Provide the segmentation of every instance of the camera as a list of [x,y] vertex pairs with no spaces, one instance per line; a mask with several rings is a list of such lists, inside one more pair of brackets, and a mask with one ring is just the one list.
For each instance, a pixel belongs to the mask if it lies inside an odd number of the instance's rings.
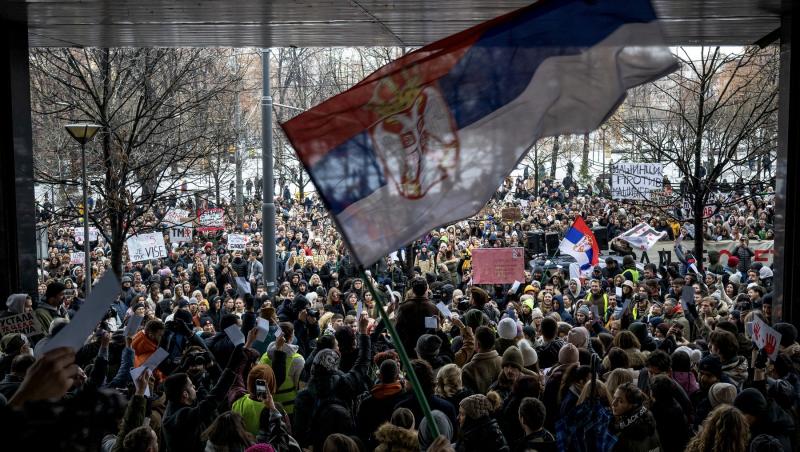
[[187,354],[185,360],[187,366],[204,366],[211,362],[206,352],[192,352]]

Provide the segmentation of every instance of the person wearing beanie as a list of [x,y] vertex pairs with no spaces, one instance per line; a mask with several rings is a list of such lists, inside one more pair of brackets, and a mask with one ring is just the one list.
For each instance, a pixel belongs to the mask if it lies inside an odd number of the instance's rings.
[[523,366],[527,369],[533,372],[537,373],[539,372],[538,361],[538,356],[535,350],[531,344],[527,339],[521,339],[518,344],[520,351],[523,357]]
[[395,406],[405,395],[404,389],[399,380],[399,363],[393,359],[385,359],[379,365],[379,383],[372,387],[368,396],[360,403],[356,417],[359,437],[370,450],[374,449],[378,443],[375,433],[379,426],[389,421]]
[[658,345],[649,332],[646,324],[637,321],[630,324],[628,328],[636,337],[640,344],[640,350],[643,352],[652,352],[656,350]]
[[724,383],[720,382],[712,385],[708,393],[708,399],[712,409],[721,404],[733,404],[737,395],[737,391],[735,386],[729,383]]
[[577,326],[585,325],[587,321],[589,321],[591,315],[589,307],[585,305],[581,305],[577,310],[574,320],[574,324]]
[[765,434],[773,436],[781,443],[785,450],[793,450],[791,439],[794,435],[795,427],[792,417],[772,400],[765,397],[757,388],[747,388],[740,392],[735,399],[733,405],[743,413],[750,428],[750,438],[752,439],[760,435]]
[[713,408],[710,401],[709,396],[710,389],[714,384],[722,382],[731,384],[733,382],[722,372],[722,363],[718,356],[712,355],[707,355],[698,362],[698,378],[699,390],[692,394],[691,401],[694,408],[694,427],[696,431],[704,420],[711,412]]
[[738,272],[739,260],[738,256],[733,255],[729,255],[726,266],[724,267],[724,271],[729,274],[733,274]]
[[0,318],[30,312],[33,310],[32,300],[30,296],[23,293],[12,294],[7,298],[6,305],[8,309],[0,314]]
[[516,345],[516,341],[518,330],[516,321],[512,318],[506,317],[499,322],[497,326],[497,333],[499,337],[496,344],[496,349],[501,356],[509,347]]
[[415,349],[415,351],[419,359],[423,359],[429,363],[435,374],[443,365],[450,363],[450,359],[445,355],[441,355],[440,351],[443,341],[439,336],[431,334],[424,334],[419,337]]
[[484,452],[488,451],[509,452],[510,450],[505,438],[496,421],[492,418],[491,414],[494,408],[492,402],[485,396],[481,394],[476,394],[463,399],[460,403],[458,416],[461,435],[454,449],[459,452]]
[[566,344],[559,349],[558,358],[558,364],[561,366],[567,366],[571,364],[575,364],[579,362],[579,353],[577,348],[572,344]]
[[489,391],[494,391],[498,393],[503,401],[508,396],[514,384],[522,374],[529,375],[533,373],[525,369],[523,357],[521,352],[517,346],[512,346],[506,349],[502,357],[501,372],[498,376],[497,380],[489,387]]
[[692,369],[692,362],[689,353],[697,352],[699,362],[700,350],[692,350],[685,346],[679,348],[671,354],[672,370],[672,378],[686,393],[690,398],[695,392],[699,390],[699,384]]
[[589,346],[589,332],[584,326],[581,326],[570,329],[567,335],[567,342],[573,345],[579,349],[584,349],[588,350]]
[[66,307],[64,305],[65,298],[64,293],[66,289],[65,285],[56,281],[51,283],[47,286],[44,298],[44,302],[40,304],[34,312],[37,319],[43,330],[49,330],[50,325],[55,318],[63,318],[69,320],[69,318]]
[[419,452],[418,433],[414,430],[415,418],[411,410],[404,408],[398,408],[391,414],[391,421],[381,425],[375,433],[375,438],[379,444],[374,448],[375,452]]

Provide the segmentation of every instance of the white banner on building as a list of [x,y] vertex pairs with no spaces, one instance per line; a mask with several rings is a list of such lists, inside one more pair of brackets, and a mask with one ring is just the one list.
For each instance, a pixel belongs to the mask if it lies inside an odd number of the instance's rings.
[[631,229],[617,237],[631,244],[631,246],[640,250],[647,250],[654,246],[658,241],[667,235],[667,232],[659,232],[646,223],[642,222]]
[[249,236],[242,234],[229,234],[227,239],[228,243],[228,250],[237,250],[244,251],[249,240]]
[[663,188],[663,165],[660,163],[647,163],[619,162],[612,165],[611,174],[612,178],[611,191],[613,200],[647,200],[651,191],[661,191]]
[[131,262],[136,262],[167,257],[167,251],[162,233],[157,232],[135,235],[127,238],[128,255]]

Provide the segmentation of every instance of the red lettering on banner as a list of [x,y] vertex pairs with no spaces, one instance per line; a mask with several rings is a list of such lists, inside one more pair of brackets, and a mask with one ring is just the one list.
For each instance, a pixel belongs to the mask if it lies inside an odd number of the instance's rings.
[[756,251],[755,249],[754,261],[759,262],[767,262],[770,260],[766,257],[763,256],[773,253],[772,249],[761,250],[757,249]]

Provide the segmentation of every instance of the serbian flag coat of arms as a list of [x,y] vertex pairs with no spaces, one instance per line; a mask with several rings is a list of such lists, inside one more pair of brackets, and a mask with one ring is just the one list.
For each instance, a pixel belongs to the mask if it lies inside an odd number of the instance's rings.
[[559,245],[559,251],[575,258],[581,270],[586,270],[598,264],[600,251],[594,235],[592,231],[587,225],[582,217],[578,216],[571,227],[566,233],[564,238]]
[[478,25],[407,54],[381,68],[351,88],[281,124],[322,199],[359,263],[368,265],[402,247],[436,227],[466,218],[478,212],[536,141],[543,137],[590,131],[599,126],[623,100],[627,89],[659,78],[679,67],[665,44],[650,0],[541,0],[536,3]]

